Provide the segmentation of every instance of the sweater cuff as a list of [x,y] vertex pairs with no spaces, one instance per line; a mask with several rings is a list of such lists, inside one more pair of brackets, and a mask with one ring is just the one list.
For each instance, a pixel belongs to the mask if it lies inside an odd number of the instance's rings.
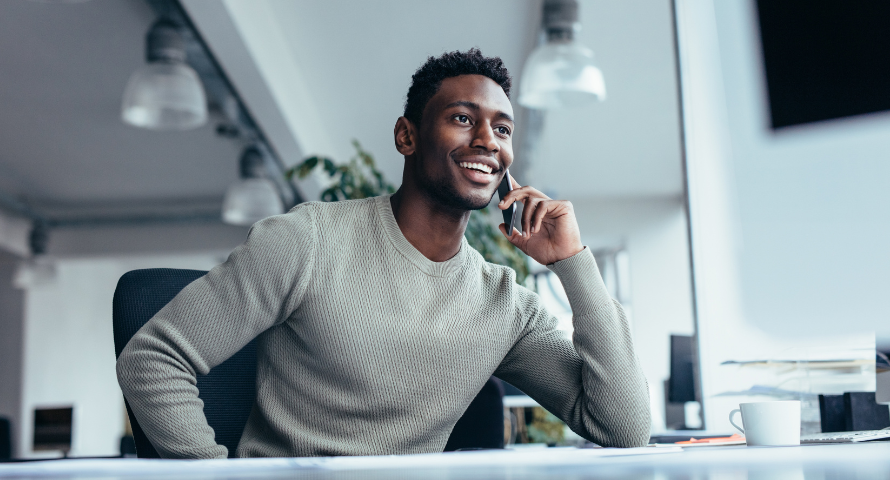
[[612,300],[604,284],[592,253],[586,245],[583,250],[573,256],[545,266],[558,276],[567,295],[574,317],[582,317],[594,312],[599,304],[611,307]]

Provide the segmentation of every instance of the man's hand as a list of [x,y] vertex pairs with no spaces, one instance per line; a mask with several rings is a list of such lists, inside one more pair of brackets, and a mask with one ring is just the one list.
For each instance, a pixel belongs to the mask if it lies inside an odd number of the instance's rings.
[[498,206],[502,211],[518,200],[524,203],[524,207],[521,220],[522,234],[515,227],[509,236],[506,230],[506,225],[502,223],[500,229],[510,242],[539,263],[546,265],[571,257],[583,250],[579,229],[572,204],[564,200],[553,200],[531,186],[521,187],[515,180],[511,178],[514,189],[499,202]]

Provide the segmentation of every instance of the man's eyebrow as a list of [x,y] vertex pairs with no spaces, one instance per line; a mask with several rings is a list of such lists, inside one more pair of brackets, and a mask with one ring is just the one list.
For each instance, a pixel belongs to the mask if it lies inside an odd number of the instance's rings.
[[502,118],[515,123],[513,117],[505,112],[500,111],[496,114],[496,118]]
[[[477,104],[473,102],[467,101],[457,101],[446,105],[445,109],[462,106],[468,108],[475,110],[481,110],[481,107]],[[495,117],[505,119],[511,122],[514,122],[514,118],[510,115],[502,111],[498,111]]]
[[456,101],[446,105],[445,109],[461,106],[475,110],[479,110],[481,109],[479,105],[473,102],[467,101]]

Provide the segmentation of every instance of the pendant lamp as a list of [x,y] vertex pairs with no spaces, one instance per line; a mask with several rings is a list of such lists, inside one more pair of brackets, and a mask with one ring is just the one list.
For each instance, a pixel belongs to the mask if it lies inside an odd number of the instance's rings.
[[245,149],[240,160],[241,179],[229,187],[224,198],[222,218],[225,223],[242,226],[249,226],[258,221],[270,216],[283,213],[284,207],[282,199],[274,183],[266,177],[265,161],[262,154],[258,148],[252,146]]
[[124,122],[137,127],[155,130],[186,130],[196,128],[206,123],[208,114],[206,95],[197,73],[186,62],[186,43],[178,28],[169,20],[163,18],[154,23],[146,37],[146,58],[148,63],[140,68],[131,76],[124,93],[122,108],[122,118]]
[[19,265],[13,276],[13,287],[25,290],[50,283],[56,278],[57,272],[55,261],[47,256],[46,252],[49,236],[49,229],[46,223],[38,220],[33,223],[29,238],[30,256]]
[[603,101],[606,97],[605,83],[601,70],[595,65],[592,51],[575,40],[575,35],[580,29],[577,0],[545,0],[543,7],[543,26],[546,36],[546,43],[538,46],[530,55],[523,69],[520,81],[519,103],[525,107],[537,109],[550,109],[588,104],[596,100]]

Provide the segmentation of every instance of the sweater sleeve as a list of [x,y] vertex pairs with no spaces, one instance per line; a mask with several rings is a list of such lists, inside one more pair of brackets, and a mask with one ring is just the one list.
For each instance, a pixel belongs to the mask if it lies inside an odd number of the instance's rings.
[[494,374],[515,385],[565,422],[576,433],[601,446],[614,447],[636,447],[647,445],[650,429],[650,415],[648,386],[635,354],[628,323],[621,305],[609,296],[591,253],[586,247],[583,251],[569,258],[548,266],[560,279],[566,291],[573,313],[574,334],[571,341],[556,328],[557,320],[541,305],[540,298],[534,293],[521,287],[517,288],[515,296],[517,314],[525,326],[519,338]]
[[252,227],[245,243],[233,251],[226,261],[186,287],[135,334],[123,350],[117,362],[117,373],[120,386],[144,432],[163,458],[226,458],[227,447],[215,444],[213,429],[207,423],[196,385],[196,375],[206,373],[238,351],[263,331],[287,319],[300,302],[311,276],[317,239],[311,205],[301,205],[289,213],[262,220]]

